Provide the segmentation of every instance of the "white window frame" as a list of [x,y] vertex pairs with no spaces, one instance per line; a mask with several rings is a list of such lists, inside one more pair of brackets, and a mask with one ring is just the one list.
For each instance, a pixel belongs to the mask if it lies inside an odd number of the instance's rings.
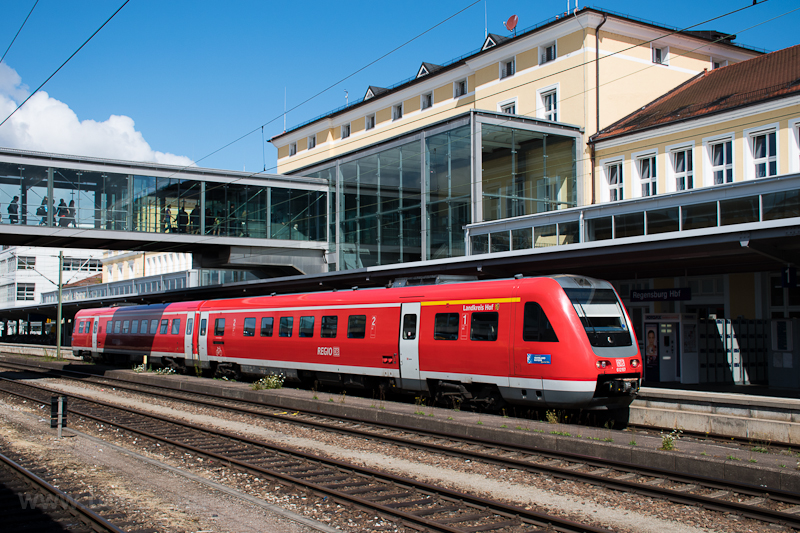
[[[625,186],[624,175],[625,177],[625,159],[617,157],[600,161],[601,172],[602,176],[600,203],[609,203],[624,200],[625,196],[624,190]],[[611,175],[610,168],[618,166],[618,170],[621,175],[621,179],[617,184],[611,185],[610,180]],[[616,194],[616,199],[611,199],[614,193]]]
[[309,136],[307,140],[307,149],[310,150],[315,148],[316,146],[316,142],[317,138],[316,134],[312,134],[314,135]]
[[[709,70],[713,70],[727,66],[728,66],[728,60],[711,57],[711,69]],[[719,64],[719,66],[714,67],[716,66],[714,65]]]
[[351,127],[350,123],[349,123],[341,125],[340,131],[341,135],[341,139],[345,139],[351,136]]
[[[537,95],[536,118],[558,122],[559,109],[560,109],[559,99],[560,89],[559,84],[555,84],[540,89],[537,91]],[[554,93],[555,95],[554,101],[556,107],[552,110],[546,110],[546,97]]]
[[[654,44],[656,43],[651,43],[651,55],[652,63],[667,66],[669,66],[669,46],[658,46]],[[657,60],[657,55],[660,54],[660,60]]]
[[289,155],[290,157],[296,155],[297,153],[297,142],[292,142],[294,143],[290,143],[289,148]]
[[[694,143],[687,144],[683,144],[671,145],[666,147],[665,151],[668,156],[666,167],[666,182],[665,192],[679,192],[683,190],[691,190],[696,188],[697,167],[695,159],[696,152]],[[684,172],[678,172],[676,162],[678,153],[690,151],[691,155],[686,160]],[[682,189],[678,187],[678,180],[684,179],[685,188]],[[687,169],[691,164],[691,170]]]
[[[468,83],[468,78],[463,78],[453,82],[453,98],[456,99],[460,98],[468,94],[469,90]],[[462,90],[462,84],[463,86],[463,93]]]
[[800,117],[788,120],[789,132],[789,158],[788,173],[795,173],[800,172]]
[[[558,58],[557,47],[557,41],[553,40],[555,41],[547,42],[540,46],[538,50],[539,54],[539,65],[540,65],[554,61]],[[552,48],[553,52],[553,57],[549,59],[546,58],[548,48]]]
[[[781,174],[780,161],[779,125],[778,122],[744,130],[743,134],[746,144],[744,152],[744,179],[748,180],[753,179],[757,179],[756,165],[761,164],[766,164],[765,170],[769,173],[769,163],[774,161],[775,165],[775,174],[761,177],[773,177]],[[755,138],[762,135],[768,135],[775,134],[775,155],[757,159],[755,155]]]
[[[516,73],[516,61],[515,56],[502,60],[499,64],[499,79],[503,79],[514,76]],[[509,68],[510,64],[510,72],[508,72]]]
[[393,105],[392,108],[392,120],[394,121],[399,120],[403,118],[403,104],[401,101],[401,103]]
[[[631,159],[633,163],[633,173],[635,176],[635,183],[632,196],[637,197],[651,197],[658,194],[658,179],[659,175],[658,170],[658,151],[649,150],[631,154]],[[646,160],[650,176],[646,178],[643,172],[643,165]],[[647,188],[647,194],[644,193]]]
[[734,133],[732,132],[712,137],[704,138],[702,142],[703,162],[703,186],[712,186],[716,185],[714,176],[715,168],[713,164],[713,155],[712,148],[716,145],[727,142],[731,142],[731,158],[730,162],[726,162],[725,165],[716,170],[723,170],[723,180],[721,184],[728,183],[726,179],[727,169],[730,168],[732,176],[731,182],[736,180],[737,175],[734,163],[736,159],[736,138]]
[[[434,99],[434,94],[432,91],[424,93],[420,96],[420,110],[425,110],[433,107]],[[425,105],[427,100],[428,105]]]
[[373,112],[373,114],[367,115],[365,118],[365,131],[367,131],[375,128],[376,124],[376,116]]
[[[512,114],[517,114],[517,110],[518,97],[513,98],[502,101],[497,103],[497,111],[501,113]],[[512,105],[514,109],[513,112],[509,113],[503,109],[508,107]]]

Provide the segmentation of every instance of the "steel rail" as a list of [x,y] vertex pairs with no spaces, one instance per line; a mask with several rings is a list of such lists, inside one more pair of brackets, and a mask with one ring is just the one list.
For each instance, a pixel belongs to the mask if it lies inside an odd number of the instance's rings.
[[[479,451],[458,449],[451,446],[425,443],[419,440],[419,436],[440,439],[512,453],[528,454],[592,467],[606,471],[617,471],[716,490],[720,492],[728,492],[791,505],[800,505],[800,496],[792,492],[762,487],[704,476],[681,474],[667,470],[567,452],[544,451],[532,446],[513,446],[487,439],[480,440],[444,432],[433,432],[402,425],[382,423],[356,417],[330,415],[304,410],[291,409],[291,411],[334,420],[340,420],[414,434],[414,438],[405,438],[299,418],[238,407],[196,398],[188,399],[175,394],[160,392],[162,397],[269,418],[292,424],[303,424],[307,426],[370,439],[379,439],[396,445],[422,448],[435,453],[440,453],[585,483],[621,491],[635,493],[684,505],[693,505],[725,513],[733,513],[764,522],[781,524],[800,529],[800,516],[740,502],[732,502],[679,490],[586,472],[580,472],[575,469],[531,462]],[[230,402],[285,410],[285,406],[230,398],[220,395],[185,391],[161,385],[139,383],[117,378],[102,377],[101,379],[202,397],[207,396]],[[135,387],[117,387],[138,392],[147,392]]]
[[[270,477],[284,483],[294,485],[373,512],[394,517],[408,524],[446,533],[464,533],[468,531],[488,531],[501,528],[502,522],[494,528],[484,526],[479,529],[452,527],[443,522],[468,521],[452,519],[430,520],[421,517],[427,510],[421,510],[416,514],[399,510],[412,504],[435,504],[433,500],[420,500],[384,505],[322,485],[317,484],[220,453],[163,436],[114,420],[76,409],[76,403],[81,402],[173,425],[190,431],[224,438],[326,466],[340,472],[354,472],[356,476],[365,477],[400,488],[411,488],[423,495],[436,495],[449,502],[464,502],[462,507],[488,511],[500,517],[516,519],[516,526],[550,528],[560,532],[611,533],[604,529],[578,523],[555,516],[502,503],[384,472],[359,466],[343,461],[321,457],[290,448],[263,442],[227,432],[208,428],[199,428],[189,423],[73,394],[64,394],[75,400],[70,402],[69,411],[74,414],[183,449],[218,460],[222,464],[235,465],[239,468]],[[27,383],[21,383],[5,378],[0,378],[0,382],[29,388],[51,395],[53,390]],[[36,402],[48,404],[44,399],[4,388],[3,391]]]

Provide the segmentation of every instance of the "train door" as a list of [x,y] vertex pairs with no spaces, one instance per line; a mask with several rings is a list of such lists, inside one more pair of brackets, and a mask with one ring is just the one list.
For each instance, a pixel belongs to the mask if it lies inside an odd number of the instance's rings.
[[97,348],[98,342],[97,340],[99,323],[99,318],[95,317],[93,320],[92,333],[92,352],[97,352]]
[[419,337],[421,304],[418,302],[401,304],[401,323],[399,343],[399,354],[401,385],[402,389],[417,390],[423,390],[422,383],[420,379],[419,356]]
[[208,312],[201,312],[199,316],[200,316],[198,328],[198,355],[200,361],[208,361],[208,331],[209,323]]
[[193,344],[192,342],[193,338],[194,318],[193,313],[187,313],[186,318],[186,328],[184,334],[184,354],[186,363],[194,359],[193,354]]

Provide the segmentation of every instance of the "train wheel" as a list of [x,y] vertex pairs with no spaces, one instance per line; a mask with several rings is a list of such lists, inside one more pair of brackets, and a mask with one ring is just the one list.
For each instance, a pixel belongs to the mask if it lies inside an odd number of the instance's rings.
[[504,408],[506,404],[497,388],[493,386],[483,386],[470,402],[472,405],[481,410],[490,413],[499,413]]

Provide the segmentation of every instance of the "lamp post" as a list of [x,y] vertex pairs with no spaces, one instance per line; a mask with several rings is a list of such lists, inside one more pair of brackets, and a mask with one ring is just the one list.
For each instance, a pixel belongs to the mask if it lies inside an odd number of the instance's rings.
[[56,349],[57,347],[56,356],[59,361],[61,357],[61,332],[62,310],[62,283],[63,261],[63,249],[59,254],[58,281],[58,292],[57,319],[56,324],[57,330]]

